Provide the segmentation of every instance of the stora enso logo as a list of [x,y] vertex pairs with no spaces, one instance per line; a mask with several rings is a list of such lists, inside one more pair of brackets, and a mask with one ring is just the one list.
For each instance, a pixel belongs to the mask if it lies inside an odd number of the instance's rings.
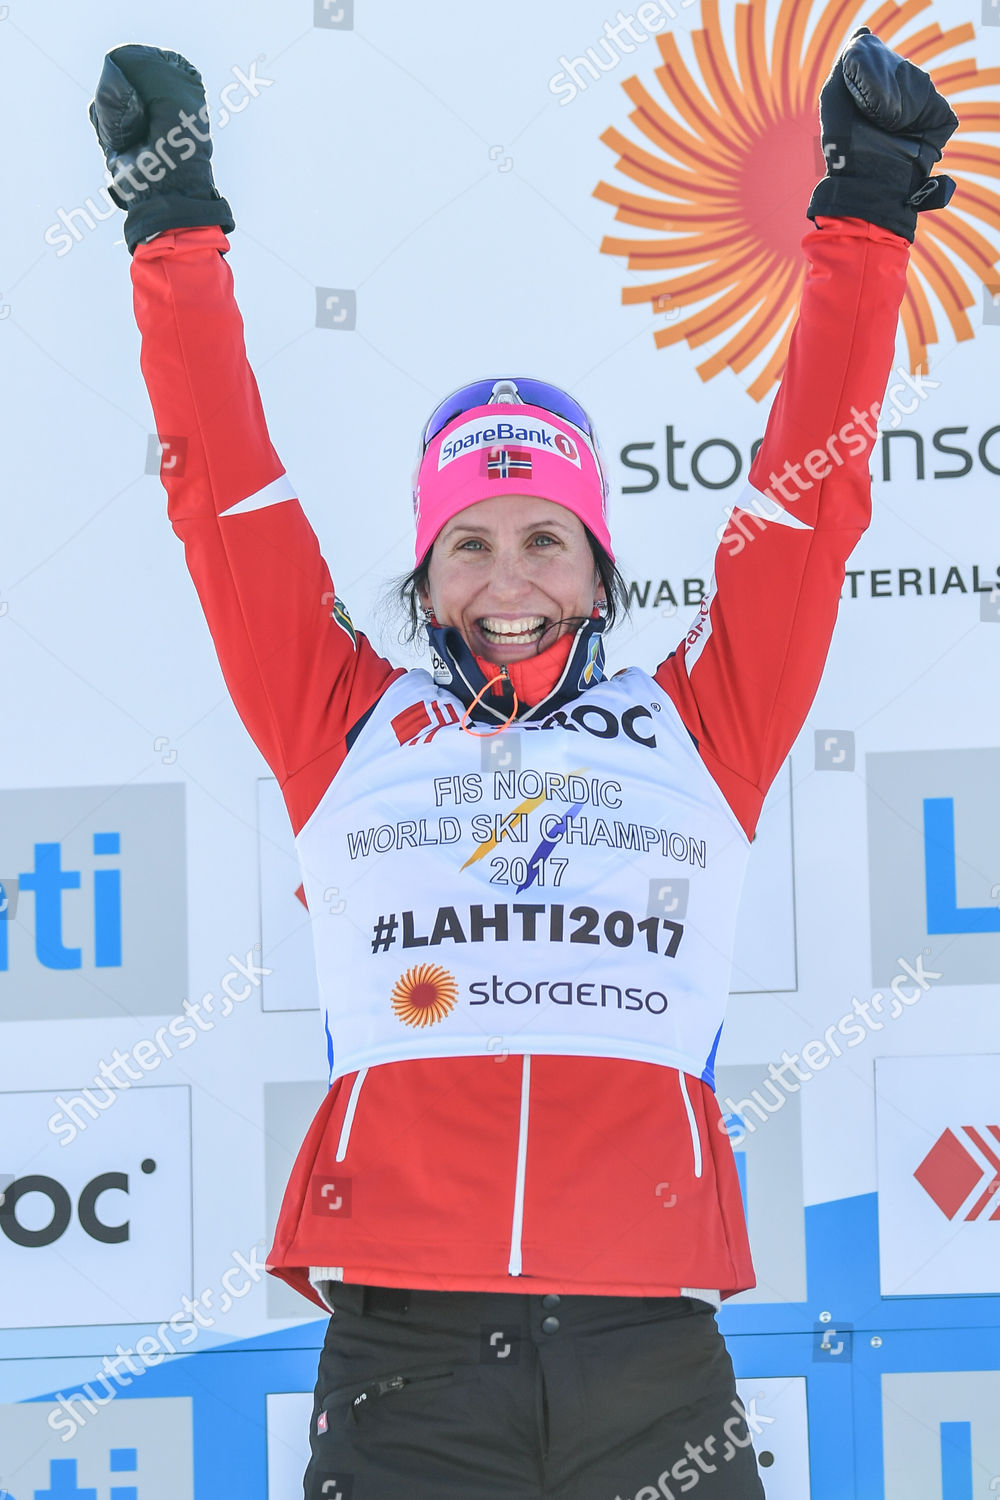
[[[930,72],[961,120],[942,165],[958,184],[952,207],[922,216],[901,315],[912,372],[927,365],[928,346],[940,337],[928,292],[945,313],[956,340],[971,339],[975,331],[967,311],[982,299],[984,322],[995,322],[1000,298],[1000,196],[976,178],[1000,176],[1000,108],[982,92],[998,75],[957,50],[976,38],[970,22],[942,29],[936,23],[912,25],[931,0],[877,6],[857,0],[845,15],[842,0],[781,4],[769,38],[763,0],[736,7],[734,62],[720,23],[718,4],[703,6],[703,27],[691,33],[702,81],[691,74],[670,27],[655,37],[662,59],[653,89],[636,76],[624,80],[637,141],[611,126],[600,139],[619,155],[615,166],[637,191],[600,182],[593,195],[616,208],[615,219],[638,230],[632,237],[605,237],[601,252],[626,258],[629,272],[652,272],[655,279],[623,288],[623,304],[648,304],[665,319],[653,338],[660,349],[685,340],[691,348],[711,347],[696,371],[705,382],[727,368],[738,373],[755,366],[747,394],[761,401],[782,375],[805,268],[800,246],[811,189],[826,170],[818,131],[817,96],[838,52],[859,24],[867,24],[894,50]],[[609,65],[593,47],[573,65],[590,72]]]

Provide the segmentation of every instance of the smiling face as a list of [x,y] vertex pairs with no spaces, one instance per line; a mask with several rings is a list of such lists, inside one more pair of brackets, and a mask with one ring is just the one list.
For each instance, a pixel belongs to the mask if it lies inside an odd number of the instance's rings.
[[575,630],[605,595],[583,523],[571,511],[550,501],[519,495],[502,495],[470,505],[449,520],[435,539],[429,565],[427,589],[421,594],[421,603],[432,610],[440,625],[457,627],[473,652],[499,665],[527,659],[551,645],[561,635]]

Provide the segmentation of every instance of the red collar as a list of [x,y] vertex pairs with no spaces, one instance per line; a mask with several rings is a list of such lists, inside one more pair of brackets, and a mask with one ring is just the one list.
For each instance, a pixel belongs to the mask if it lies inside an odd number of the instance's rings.
[[[520,702],[530,707],[538,703],[552,691],[566,665],[576,635],[568,631],[538,655],[507,665],[507,673]],[[499,678],[500,667],[477,655],[475,659],[487,679]],[[502,692],[499,680],[491,690],[495,694]]]

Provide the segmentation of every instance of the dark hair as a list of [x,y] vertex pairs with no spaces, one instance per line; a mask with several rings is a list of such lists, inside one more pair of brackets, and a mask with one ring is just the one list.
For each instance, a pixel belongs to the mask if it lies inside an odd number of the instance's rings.
[[[403,608],[406,618],[401,634],[402,639],[412,642],[419,636],[422,624],[420,594],[427,589],[430,560],[433,550],[433,543],[420,565],[390,586],[389,598]],[[584,527],[585,532],[606,597],[606,629],[610,630],[620,617],[628,617],[630,610],[627,585],[620,571],[604,548],[588,528]]]

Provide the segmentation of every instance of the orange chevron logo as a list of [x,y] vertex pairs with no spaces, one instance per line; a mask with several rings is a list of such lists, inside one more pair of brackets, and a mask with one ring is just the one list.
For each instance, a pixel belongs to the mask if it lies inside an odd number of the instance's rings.
[[943,29],[935,22],[912,28],[932,0],[817,0],[781,0],[769,44],[764,0],[735,5],[733,59],[720,23],[718,0],[702,0],[702,27],[691,34],[700,79],[693,76],[669,30],[655,37],[663,63],[655,71],[658,93],[634,76],[622,84],[634,107],[629,116],[637,141],[610,127],[600,139],[618,154],[617,171],[645,190],[638,194],[601,181],[593,195],[615,207],[615,219],[640,231],[630,238],[604,238],[601,253],[625,258],[630,272],[654,273],[654,279],[623,288],[623,304],[649,304],[667,320],[653,335],[659,349],[684,340],[692,350],[710,347],[696,371],[704,382],[726,369],[746,374],[748,395],[763,400],[782,374],[805,272],[800,246],[809,194],[825,170],[820,144],[817,99],[833,62],[853,31],[863,23],[907,59],[928,70],[961,121],[941,164],[958,184],[951,207],[922,215],[901,315],[912,372],[926,367],[928,347],[939,339],[938,322],[944,317],[957,341],[971,339],[975,332],[968,310],[1000,288],[1000,196],[981,180],[1000,178],[1000,103],[981,94],[1000,83],[1000,68],[980,69],[968,54],[947,61],[944,57],[976,39],[971,22]]

